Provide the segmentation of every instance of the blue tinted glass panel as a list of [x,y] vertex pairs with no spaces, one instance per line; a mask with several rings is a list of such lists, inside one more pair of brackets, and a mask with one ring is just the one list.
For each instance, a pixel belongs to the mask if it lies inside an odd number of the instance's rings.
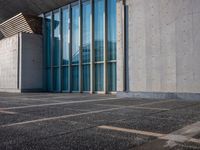
[[60,84],[59,79],[59,69],[60,68],[56,67],[54,68],[53,69],[53,90],[55,91],[59,91]]
[[62,80],[63,78],[62,83],[62,90],[64,91],[68,91],[69,89],[69,81],[68,83],[69,75],[69,68],[67,67],[63,67],[62,71],[63,75],[62,73]]
[[75,5],[77,6],[73,6],[72,9],[72,64],[78,64],[79,62],[79,53],[80,55],[79,46],[79,42],[80,44],[79,39],[79,5]]
[[91,8],[90,1],[87,1],[83,3],[82,8],[82,33],[83,31],[82,36],[82,60],[84,63],[89,62],[90,62],[90,33],[91,35],[90,30],[90,18]]
[[46,53],[46,66],[49,67],[51,66],[51,15],[47,15],[45,18],[45,39]]
[[95,56],[95,61],[103,61],[104,57],[104,26],[103,22],[104,23],[103,19],[104,9],[104,0],[94,0],[94,40]]
[[47,91],[51,91],[51,84],[52,86],[51,82],[52,84],[51,79],[51,68],[47,68]]
[[107,3],[107,17],[108,21],[107,19],[108,26],[107,24],[108,30],[108,36],[107,34],[108,40],[107,42],[108,46],[108,60],[116,60],[116,0],[108,0]]
[[73,66],[72,67],[72,80],[71,83],[72,81],[71,87],[72,85],[72,91],[79,91],[79,66],[77,65]]
[[102,64],[96,64],[95,67],[95,91],[103,91],[104,89],[104,77],[103,79],[104,75],[104,65]]
[[108,63],[108,91],[116,91],[116,63]]
[[69,11],[66,7],[64,10],[63,8],[62,15],[62,36],[63,40],[62,45],[62,64],[65,65],[69,64],[69,42],[68,44],[69,40],[69,21],[68,23],[69,19]]
[[90,65],[84,65],[82,67],[83,69],[82,74],[83,72],[82,78],[83,76],[83,91],[90,91]]
[[53,24],[54,30],[54,43],[53,58],[53,64],[54,66],[58,66],[59,64],[59,57],[60,41],[60,17],[59,12],[55,12],[57,13],[54,13],[54,20]]

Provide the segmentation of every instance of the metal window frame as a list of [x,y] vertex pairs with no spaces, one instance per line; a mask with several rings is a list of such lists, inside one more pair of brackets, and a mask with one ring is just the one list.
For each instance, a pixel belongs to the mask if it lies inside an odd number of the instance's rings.
[[[61,55],[62,53],[61,58],[61,92],[64,93],[69,93],[70,91],[69,87],[71,86],[69,85],[70,79],[70,73],[69,69],[70,71],[70,65],[68,61],[68,64],[63,64],[63,43],[64,45],[63,36],[63,11],[66,9],[68,13],[68,21],[67,19],[68,26],[68,30],[67,28],[68,32],[67,30],[68,35],[66,35],[68,39],[67,43],[68,45],[68,50],[69,60],[70,58],[70,53],[69,55],[70,51],[69,53],[70,49],[70,41],[69,43],[70,37],[70,21],[69,23],[70,15],[70,6],[68,5],[64,5],[66,6],[61,7],[61,23],[62,27],[60,28],[62,28],[61,37],[61,43],[62,41],[61,48]],[[67,90],[63,90],[63,86],[64,87],[62,80],[63,82],[63,74],[64,68],[68,67],[66,68],[68,68],[68,88]]]
[[[70,80],[71,82],[73,78],[72,75],[72,67],[75,66],[79,66],[79,89],[76,91],[72,90],[72,81],[70,84],[70,89],[71,87],[70,92],[72,93],[76,93],[80,92],[80,76],[81,76],[80,72],[81,68],[80,63],[81,52],[80,47],[80,1],[80,0],[73,3],[70,4],[70,15],[71,13],[70,18],[70,24],[71,22],[70,31],[71,31],[70,33],[70,37],[71,41],[70,39],[71,47],[71,51],[70,49],[71,54],[71,58],[70,73],[71,73],[70,76]],[[78,17],[79,23],[79,62],[77,63],[73,63],[72,58],[72,50],[73,52],[72,47],[72,41],[73,43],[72,38],[72,7],[76,7],[74,6],[79,6],[79,19]]]
[[[107,5],[108,0],[103,0],[104,4],[103,13],[103,49],[104,47],[103,53],[104,57],[102,61],[95,61],[94,37],[94,6],[95,0],[79,0],[77,1],[72,3],[64,6],[60,8],[47,13],[43,14],[44,20],[43,29],[44,27],[44,40],[46,39],[45,36],[45,19],[46,15],[50,15],[51,17],[51,66],[49,67],[46,66],[46,61],[44,61],[45,67],[46,68],[51,68],[51,84],[50,91],[53,92],[89,92],[87,91],[83,91],[83,84],[82,79],[83,81],[82,69],[83,65],[90,65],[90,93],[101,93],[105,94],[113,91],[108,91],[108,63],[117,63],[117,60],[108,60],[107,56],[108,54],[108,19]],[[89,2],[90,2],[91,9],[90,16],[90,62],[85,62],[85,64],[82,60],[82,55],[83,51],[82,46],[83,42],[82,31],[82,18],[83,20],[82,11],[82,7],[83,3],[88,1]],[[79,59],[79,63],[77,64],[72,64],[72,7],[78,5],[79,5]],[[63,9],[67,8],[69,14],[68,23],[69,25],[68,34],[69,58],[69,62],[66,66],[62,64],[63,49],[63,16]],[[59,33],[60,35],[60,40],[59,45],[60,43],[59,52],[59,64],[58,66],[54,66],[53,64],[54,60],[53,56],[54,48],[54,14],[59,11],[60,25]],[[103,91],[96,91],[95,86],[95,65],[98,64],[103,64],[103,70],[104,68],[103,77]],[[79,64],[79,90],[77,91],[72,91],[72,67],[74,66],[78,66]],[[58,67],[59,68],[59,91],[54,91],[54,80],[53,69]],[[68,89],[67,91],[63,91],[63,69],[64,67],[68,67]],[[46,50],[44,50],[44,60],[45,58],[46,60],[45,55]],[[46,49],[45,46],[46,46],[44,43],[44,49]],[[44,76],[46,76],[46,72],[45,71]],[[47,85],[46,81],[44,85]]]
[[[61,14],[61,8],[57,9],[56,9],[52,11],[52,17],[53,15],[52,23],[53,27],[52,25],[52,34],[53,32],[52,41],[53,45],[52,50],[52,91],[56,93],[61,92],[61,46],[62,48],[61,42],[62,44],[61,37],[61,29],[62,31],[61,26],[62,26],[61,23],[62,25],[61,19],[62,21]],[[54,16],[56,12],[57,14],[58,12],[60,21],[59,32],[60,39],[59,44],[59,61],[58,65],[54,65]],[[58,90],[54,90],[54,70],[56,67],[59,71],[59,88]]]

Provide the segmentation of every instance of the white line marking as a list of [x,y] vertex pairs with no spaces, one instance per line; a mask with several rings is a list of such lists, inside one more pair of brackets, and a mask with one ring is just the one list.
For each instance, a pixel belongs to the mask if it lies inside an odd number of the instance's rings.
[[11,115],[16,114],[18,113],[9,111],[1,110],[0,110],[0,113],[7,114],[13,114]]
[[[56,101],[58,100],[56,99],[62,99],[62,98],[66,100],[74,98],[78,98],[78,97],[72,96],[71,97],[67,96],[61,96],[59,97],[45,97],[39,98],[41,97],[36,98],[28,97],[9,97],[9,99],[15,100],[30,101],[42,101],[47,102],[47,100]],[[84,98],[88,96],[86,96],[80,96],[79,98]]]
[[[164,134],[152,132],[145,131],[132,129],[129,129],[117,127],[102,125],[103,126],[98,126],[98,128],[103,129],[117,131],[131,133],[143,135],[147,136],[151,136],[159,138],[159,139],[168,140],[167,143],[168,144],[164,146],[167,147],[171,147],[171,148],[177,145],[176,142],[183,143],[188,141],[191,142],[200,144],[200,140],[199,139],[191,138],[199,133],[200,133],[199,129],[195,128],[197,129],[195,133],[194,130],[196,129],[192,129],[194,128],[192,127],[199,126],[200,121],[196,123],[192,124],[181,129],[173,132],[169,134]],[[187,130],[189,128],[192,130]],[[179,132],[182,131],[184,132]],[[186,133],[188,134],[185,134]]]
[[[47,121],[51,120],[62,119],[72,117],[86,115],[90,114],[94,114],[104,112],[110,111],[123,109],[128,107],[130,106],[123,106],[125,107],[115,108],[105,109],[101,110],[93,111],[82,113],[67,115],[59,116],[55,117],[51,117],[47,118],[39,119],[28,121],[21,122],[15,123],[10,124],[2,125],[0,127],[9,127],[19,125],[21,125],[33,123]],[[92,100],[88,101],[91,102],[91,101]],[[107,100],[109,99],[104,99]],[[94,99],[93,101],[95,101]],[[160,102],[161,104],[161,101]]]
[[171,109],[166,108],[161,108],[147,107],[137,107],[137,105],[124,106],[116,105],[110,105],[102,104],[98,104],[96,105],[103,106],[107,106],[120,108],[121,107],[133,108],[138,109],[143,109],[152,110],[156,110],[167,111]]
[[55,103],[42,104],[36,105],[21,106],[12,107],[4,108],[0,108],[2,110],[10,110],[17,109],[30,108],[37,107],[52,106],[67,104],[70,104],[83,103],[95,102],[100,101],[105,101],[118,99],[120,98],[108,98],[106,99],[98,99],[88,100],[74,101],[63,102]]
[[112,109],[108,109],[93,111],[82,113],[67,115],[60,116],[56,117],[52,117],[40,119],[35,120],[27,121],[16,123],[4,125],[2,125],[0,127],[4,128],[2,127],[9,127],[19,125],[23,125],[27,124],[40,122],[54,120],[59,119],[63,119],[71,117],[86,115],[90,114],[94,114],[104,112],[116,110],[120,109],[118,108],[110,108]]
[[171,110],[170,109],[164,108],[155,108],[151,107],[153,108],[149,107],[143,107],[131,106],[127,107],[130,108],[141,109],[154,110],[167,111]]
[[121,128],[117,127],[109,126],[102,125],[104,126],[98,126],[98,128],[110,130],[119,131],[130,133],[139,134],[143,135],[156,137],[160,137],[164,136],[164,134],[156,133],[145,131],[138,130],[132,129]]
[[177,101],[174,99],[170,99],[172,100],[166,100],[160,101],[156,101],[148,103],[137,104],[139,105],[136,106],[144,106],[151,105],[155,104],[166,103],[174,101]]

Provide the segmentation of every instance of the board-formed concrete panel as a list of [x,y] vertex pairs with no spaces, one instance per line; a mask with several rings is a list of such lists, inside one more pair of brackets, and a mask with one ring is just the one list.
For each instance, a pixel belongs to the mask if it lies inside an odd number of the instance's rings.
[[37,90],[42,91],[43,89],[43,51],[42,36],[40,35],[24,33],[19,33],[15,35],[1,40],[0,41],[0,92],[14,92],[33,91]]
[[128,62],[129,74],[128,72],[129,80],[129,92],[139,92],[172,93],[200,93],[200,66],[199,68],[200,60],[200,32],[199,28],[200,24],[200,0],[133,0],[126,0],[126,4],[128,9],[128,34],[127,38],[128,42]]
[[16,35],[9,38],[6,38],[0,41],[0,91],[6,91],[6,89],[9,89],[11,91],[16,91],[18,86],[18,35]]
[[42,37],[41,35],[25,33],[21,33],[21,87],[20,87],[22,91],[28,91],[37,90],[42,91],[43,85],[43,69],[44,71],[43,64],[43,50]]

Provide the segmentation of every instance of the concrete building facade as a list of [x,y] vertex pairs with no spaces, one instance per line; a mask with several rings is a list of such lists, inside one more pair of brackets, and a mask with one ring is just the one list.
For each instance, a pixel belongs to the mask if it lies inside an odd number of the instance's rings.
[[[1,91],[18,91],[36,90],[54,92],[67,92],[116,93],[120,96],[147,98],[172,98],[195,99],[200,99],[200,32],[199,28],[200,24],[200,0],[116,0],[112,0],[112,4],[110,0],[66,1],[44,1],[41,9],[39,2],[35,1],[22,5],[21,7],[15,6],[18,11],[9,13],[3,12],[0,18],[2,22],[19,12],[23,12],[43,17],[43,35],[22,33],[0,40],[0,57],[5,59],[0,59],[0,87]],[[55,55],[54,50],[56,50],[54,38],[57,32],[60,39],[58,43],[58,57],[63,56],[63,44],[68,45],[69,64],[62,64],[61,58],[59,60],[56,74],[56,65],[46,66],[47,60],[46,46],[47,35],[45,23],[49,16],[52,17],[49,23],[50,48],[52,61]],[[99,50],[96,47],[95,37],[100,38],[98,35],[102,35],[102,42],[99,49],[104,57],[96,61],[95,53]],[[73,36],[79,45],[74,44],[80,51],[77,64],[73,64]],[[20,41],[27,40],[25,45],[23,51],[27,54],[19,55],[19,34],[25,37]],[[63,18],[64,9],[68,10],[68,21],[64,22]],[[110,47],[109,38],[115,39],[116,48]],[[116,59],[108,59],[108,55],[109,51],[113,52],[113,58],[116,52]],[[84,46],[89,40],[89,53],[84,52]],[[91,59],[87,62],[82,62],[87,54]],[[98,64],[102,64],[101,69],[95,72]],[[68,76],[62,69],[68,67]],[[109,67],[109,63],[116,63],[115,67]],[[70,88],[66,90],[61,88],[66,87],[63,82]],[[77,12],[72,10],[74,6],[77,6]],[[48,81],[48,67],[51,75]],[[77,17],[73,19],[73,14],[77,13]],[[84,7],[91,10],[84,12]],[[77,72],[72,69],[77,65]],[[67,75],[68,81],[62,78]],[[56,13],[60,14],[56,21]],[[78,25],[77,32],[73,29]],[[20,66],[25,66],[20,72]],[[115,20],[108,19],[114,16]],[[69,38],[67,42],[62,39]],[[29,11],[24,5],[29,6]],[[33,56],[36,61],[31,61]],[[90,36],[84,33],[86,30]],[[112,29],[116,30],[114,35]],[[24,60],[19,61],[22,56]],[[84,21],[87,26],[84,28]],[[60,26],[56,30],[55,26]],[[32,74],[36,78],[31,78]],[[65,27],[70,30],[64,30]],[[65,32],[68,36],[63,35]],[[22,63],[17,66],[18,62]],[[57,79],[53,78],[58,75]],[[111,8],[117,11],[114,12]],[[84,68],[86,71],[84,75]]]

